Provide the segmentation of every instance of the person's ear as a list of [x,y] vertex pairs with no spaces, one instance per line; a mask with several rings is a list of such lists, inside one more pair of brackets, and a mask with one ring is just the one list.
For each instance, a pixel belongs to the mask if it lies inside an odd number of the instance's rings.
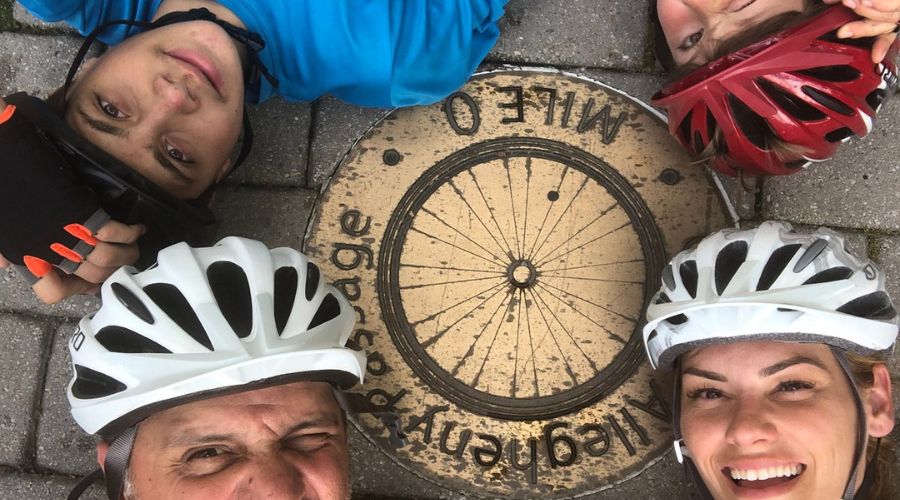
[[96,446],[96,451],[97,459],[100,469],[105,471],[105,459],[110,445],[106,442],[101,440]]
[[885,364],[878,364],[873,367],[873,385],[864,390],[864,402],[867,419],[867,431],[869,436],[878,438],[886,436],[891,432],[894,426],[894,412],[890,374]]

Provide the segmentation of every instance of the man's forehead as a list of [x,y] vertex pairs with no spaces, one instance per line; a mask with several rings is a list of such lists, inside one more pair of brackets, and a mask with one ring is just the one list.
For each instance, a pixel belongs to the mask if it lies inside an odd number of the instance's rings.
[[329,384],[321,382],[296,382],[289,384],[285,384],[223,395],[183,404],[163,411],[151,416],[146,420],[164,423],[168,428],[194,426],[199,419],[207,419],[215,415],[230,415],[234,417],[245,415],[263,414],[270,415],[286,414],[296,421],[305,420],[339,420],[340,408],[333,394],[333,389]]

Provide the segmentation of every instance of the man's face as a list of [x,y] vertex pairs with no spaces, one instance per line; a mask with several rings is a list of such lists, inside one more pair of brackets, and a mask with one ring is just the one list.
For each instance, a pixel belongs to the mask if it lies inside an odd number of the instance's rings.
[[688,63],[703,64],[711,60],[719,43],[729,38],[741,30],[752,27],[779,14],[794,11],[803,11],[805,0],[657,0],[657,13],[669,48],[677,65],[682,65]]
[[229,157],[241,131],[244,89],[241,63],[235,44],[222,28],[212,22],[195,21],[180,23],[152,30],[129,38],[98,59],[87,62],[69,92],[65,119],[79,134],[131,167],[176,197],[189,199],[198,197],[229,168]]
[[135,499],[318,499],[349,500],[349,459],[346,430],[342,414],[329,385],[317,382],[299,382],[224,396],[182,405],[151,416],[139,425],[130,463],[129,473]]

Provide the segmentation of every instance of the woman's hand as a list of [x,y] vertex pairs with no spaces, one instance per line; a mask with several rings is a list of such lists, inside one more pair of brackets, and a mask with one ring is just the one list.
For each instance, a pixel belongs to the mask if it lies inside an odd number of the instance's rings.
[[136,241],[145,232],[144,225],[127,225],[110,219],[94,236],[98,242],[73,274],[66,274],[57,269],[50,269],[33,286],[33,291],[42,302],[52,304],[77,294],[87,294],[96,292],[102,282],[121,266],[133,264],[140,257]]
[[878,63],[882,61],[891,45],[897,37],[896,29],[900,20],[900,0],[822,0],[827,4],[836,4],[841,3],[852,10],[865,19],[848,23],[838,30],[838,38],[852,38],[877,37],[872,49],[872,61]]

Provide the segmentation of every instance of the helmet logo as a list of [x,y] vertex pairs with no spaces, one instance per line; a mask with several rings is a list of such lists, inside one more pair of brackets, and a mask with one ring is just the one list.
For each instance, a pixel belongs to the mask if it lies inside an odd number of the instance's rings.
[[867,264],[863,269],[863,271],[865,275],[868,280],[872,280],[876,279],[877,275],[877,273],[873,265],[871,264]]

